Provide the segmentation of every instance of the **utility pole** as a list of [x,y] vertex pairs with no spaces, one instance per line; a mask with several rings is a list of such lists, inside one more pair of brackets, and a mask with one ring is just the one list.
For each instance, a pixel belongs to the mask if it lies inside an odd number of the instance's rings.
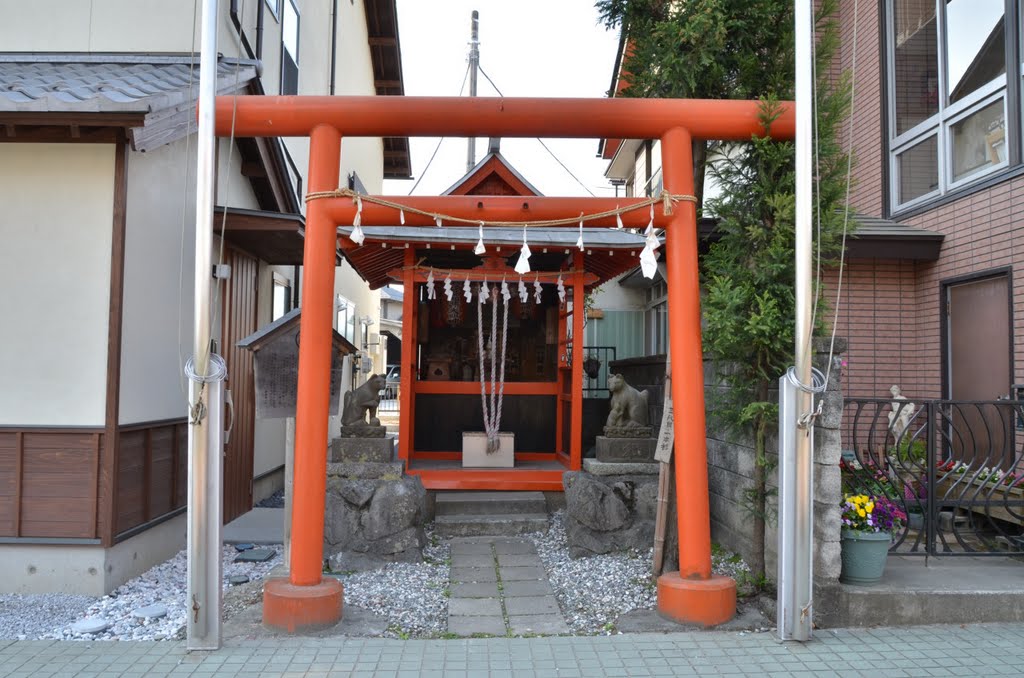
[[[479,64],[479,14],[477,10],[473,10],[471,17],[471,36],[469,58],[469,69],[470,97],[477,97],[477,79]],[[476,164],[475,153],[475,137],[470,136],[468,140],[467,161],[467,173],[471,171]]]
[[812,0],[795,0],[795,94],[796,108],[795,165],[796,203],[795,210],[795,366],[780,379],[780,470],[777,627],[780,640],[810,640],[813,618],[813,485],[812,462],[813,422],[813,395],[819,386],[812,381],[811,346],[813,292],[812,287],[812,208],[813,184],[812,165],[813,87]]
[[223,428],[222,422],[224,363],[211,349],[211,315],[214,155],[214,136],[217,54],[218,0],[203,0],[200,58],[195,225],[194,330],[193,355],[186,368],[190,381],[187,529],[187,650],[217,650],[221,644],[221,574],[222,460]]

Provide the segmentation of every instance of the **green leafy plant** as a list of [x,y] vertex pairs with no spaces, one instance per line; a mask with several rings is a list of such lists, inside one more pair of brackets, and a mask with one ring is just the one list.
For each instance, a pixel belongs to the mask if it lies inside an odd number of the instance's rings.
[[[777,427],[778,410],[769,393],[790,362],[794,340],[795,299],[794,294],[795,160],[794,143],[775,141],[762,134],[742,144],[710,147],[704,141],[694,141],[695,191],[704,213],[717,217],[717,237],[701,263],[705,353],[727,368],[722,375],[724,389],[709,404],[709,418],[753,437],[754,474],[752,487],[743,498],[752,519],[750,566],[756,576],[764,576],[765,522],[773,520],[766,477],[775,464],[766,447]],[[624,96],[761,99],[760,120],[766,133],[781,112],[781,100],[793,99],[793,6],[791,0],[598,0],[597,5],[607,25],[624,28],[628,44],[622,69],[627,85]],[[837,255],[846,214],[844,205],[848,159],[836,136],[850,106],[846,76],[833,79],[830,67],[839,42],[834,19],[836,0],[821,0],[817,16],[817,69],[815,186],[818,244],[824,260]],[[720,198],[702,202],[704,169],[709,155],[715,160],[707,167],[721,188]]]

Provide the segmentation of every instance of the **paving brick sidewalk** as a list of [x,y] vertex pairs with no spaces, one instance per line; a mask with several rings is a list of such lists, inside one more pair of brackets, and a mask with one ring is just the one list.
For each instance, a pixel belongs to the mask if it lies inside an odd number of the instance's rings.
[[216,676],[261,678],[266,676],[317,677],[332,676],[414,678],[504,678],[731,675],[736,676],[974,676],[1021,675],[1024,664],[1024,624],[989,624],[979,625],[818,631],[810,644],[780,643],[770,634],[695,632],[577,637],[492,638],[447,640],[402,640],[354,638],[295,638],[237,641],[217,652],[187,654],[181,642],[145,642],[0,641],[0,674],[14,678],[24,676],[101,676],[115,678],[151,676]]
[[569,630],[550,585],[534,544],[526,539],[502,537],[452,539],[448,632],[462,636],[481,634],[500,636],[531,634],[568,634]]

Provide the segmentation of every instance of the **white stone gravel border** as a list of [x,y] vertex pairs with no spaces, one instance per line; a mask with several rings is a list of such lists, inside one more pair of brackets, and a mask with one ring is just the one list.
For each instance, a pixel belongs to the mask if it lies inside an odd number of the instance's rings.
[[[43,639],[94,641],[99,640],[164,640],[177,638],[186,623],[187,553],[183,550],[173,557],[120,586],[108,595],[99,597],[64,594],[0,594],[0,639],[36,640]],[[228,578],[234,575],[247,575],[251,581],[262,579],[281,561],[282,548],[280,544],[256,545],[275,551],[274,557],[263,563],[233,562],[239,553],[234,546],[224,546],[222,551],[224,589],[229,587]],[[152,616],[157,610],[148,610],[151,616],[135,616],[148,606],[163,606],[167,612],[160,616]],[[85,633],[75,629],[102,627],[107,622],[106,629],[94,633]]]
[[338,576],[344,586],[345,603],[357,606],[384,617],[389,624],[384,637],[399,638],[421,638],[436,637],[446,632],[447,626],[450,565],[450,545],[447,539],[436,537],[428,526],[426,531],[427,541],[423,554],[423,561],[419,563],[390,563],[379,569]]
[[[544,564],[552,587],[572,633],[583,635],[610,635],[616,633],[614,622],[620,615],[636,610],[653,610],[656,606],[656,581],[651,572],[654,548],[597,555],[578,559],[570,558],[564,523],[565,514],[563,509],[551,515],[548,533],[532,533],[526,536],[533,541]],[[739,556],[722,550],[714,554],[712,560],[713,571],[736,578],[749,569]]]

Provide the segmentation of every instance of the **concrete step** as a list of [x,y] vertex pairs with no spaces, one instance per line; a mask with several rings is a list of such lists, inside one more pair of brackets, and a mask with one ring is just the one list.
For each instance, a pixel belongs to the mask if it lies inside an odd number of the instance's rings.
[[548,515],[544,513],[515,513],[513,514],[478,515],[436,515],[434,526],[437,534],[444,537],[477,536],[510,536],[548,530]]
[[491,516],[503,514],[546,514],[547,508],[543,493],[524,491],[484,491],[480,492],[437,492],[435,499],[435,516]]

